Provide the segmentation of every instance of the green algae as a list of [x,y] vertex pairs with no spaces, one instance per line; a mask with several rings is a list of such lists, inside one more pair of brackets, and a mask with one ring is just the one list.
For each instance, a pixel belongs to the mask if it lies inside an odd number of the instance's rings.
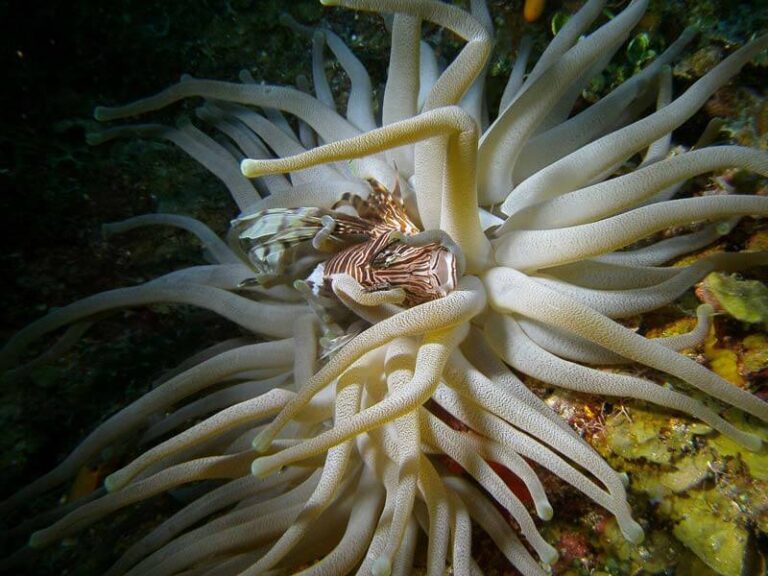
[[[679,544],[665,531],[656,529],[647,534],[643,543],[639,545],[631,544],[623,537],[615,520],[613,519],[606,524],[603,536],[605,551],[627,569],[622,573],[639,574],[650,574],[663,573],[669,565],[673,564],[682,550]],[[615,573],[609,561],[607,566],[609,574]]]
[[760,373],[768,368],[768,337],[764,334],[752,334],[742,339],[742,345],[743,349],[742,356],[742,368],[747,378]]
[[754,452],[745,450],[730,438],[720,435],[712,440],[711,444],[721,457],[738,457],[746,466],[752,478],[764,481],[768,481],[768,437],[768,427],[757,424],[740,413],[734,410],[729,410],[729,417],[740,429],[758,436],[763,440],[764,444],[760,451]]
[[723,514],[724,502],[712,491],[692,491],[686,497],[671,499],[669,517],[676,522],[673,531],[674,535],[694,552],[702,561],[719,574],[726,576],[741,576],[750,535],[743,526],[734,523],[729,514]]
[[653,409],[637,406],[630,409],[628,413],[623,411],[610,416],[605,422],[607,446],[613,454],[625,460],[643,460],[657,464],[670,464],[678,454],[691,448],[696,436],[709,433],[712,429],[703,423],[691,420],[672,418],[667,414]]
[[[715,574],[738,576],[751,573],[758,554],[753,537],[754,530],[765,531],[768,526],[768,449],[750,452],[723,435],[715,434],[704,425],[636,405],[607,417],[602,442],[598,446],[615,467],[630,472],[632,492],[646,495],[654,505],[653,512],[658,521],[655,525],[669,525],[673,536]],[[742,430],[753,433],[768,441],[768,426],[756,422],[735,410],[729,410],[724,415]],[[633,547],[626,542],[614,550],[617,558],[627,558]],[[686,572],[682,574],[704,574],[708,572]]]
[[720,273],[711,273],[704,279],[704,287],[717,301],[721,308],[733,317],[744,322],[753,323],[768,323],[768,288],[761,281],[740,279],[737,275]]

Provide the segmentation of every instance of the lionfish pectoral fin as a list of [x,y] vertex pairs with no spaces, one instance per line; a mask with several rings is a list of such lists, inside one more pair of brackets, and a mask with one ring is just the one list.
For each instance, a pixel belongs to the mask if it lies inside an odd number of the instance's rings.
[[369,326],[367,322],[360,320],[352,323],[345,332],[336,333],[328,329],[323,336],[319,339],[319,343],[323,351],[321,354],[321,359],[326,359],[346,345],[350,341],[363,331]]
[[253,287],[261,285],[260,280],[254,277],[252,278],[248,278],[240,282],[237,286],[238,289],[241,289]]
[[396,163],[395,166],[395,171],[396,175],[395,182],[394,186],[391,192],[392,196],[397,200],[401,202],[403,201],[403,197],[400,182],[400,173],[397,169]]
[[237,289],[244,289],[258,286],[268,288],[281,283],[279,276],[272,274],[254,274],[253,277],[245,279],[238,284]]
[[357,194],[347,192],[342,195],[340,199],[332,205],[332,210],[337,211],[340,207],[348,206],[354,209],[360,218],[365,218],[364,213],[368,210],[366,200]]
[[320,320],[323,326],[335,332],[343,333],[343,331],[336,323],[334,318],[322,301],[322,297],[313,289],[314,283],[303,280],[294,280],[293,286],[305,299],[309,307],[316,315]]

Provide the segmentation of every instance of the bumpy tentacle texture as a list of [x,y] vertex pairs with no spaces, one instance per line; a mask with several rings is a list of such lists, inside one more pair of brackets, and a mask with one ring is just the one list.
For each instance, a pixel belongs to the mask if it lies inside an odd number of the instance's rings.
[[[752,451],[761,448],[760,438],[730,421],[721,408],[732,405],[755,420],[768,421],[768,403],[716,375],[679,350],[700,345],[712,325],[712,307],[701,306],[697,326],[688,334],[650,340],[616,321],[668,305],[711,271],[741,271],[768,263],[767,253],[728,253],[718,249],[684,266],[664,265],[728,235],[742,217],[768,215],[768,197],[731,194],[669,199],[690,177],[733,168],[768,176],[768,154],[739,146],[703,147],[669,156],[669,135],[768,43],[764,36],[734,52],[677,98],[672,97],[669,68],[691,39],[688,31],[653,62],[602,100],[568,118],[582,87],[609,62],[644,14],[647,2],[635,0],[612,19],[600,19],[604,2],[591,0],[565,25],[526,77],[532,42],[524,39],[497,118],[488,126],[482,86],[494,32],[484,2],[472,0],[470,12],[438,0],[321,0],[358,10],[392,14],[393,45],[380,127],[376,124],[369,73],[337,34],[282,21],[314,42],[312,80],[298,89],[258,84],[245,72],[242,83],[190,79],[126,106],[96,109],[97,120],[110,121],[156,110],[184,98],[203,97],[196,116],[222,135],[218,141],[190,124],[176,129],[152,124],[112,127],[91,136],[92,142],[134,135],[169,139],[220,178],[248,222],[265,209],[281,215],[281,251],[290,255],[293,216],[312,207],[325,210],[321,228],[308,244],[321,253],[341,230],[330,209],[369,219],[370,177],[401,194],[411,219],[427,229],[417,236],[393,231],[390,240],[423,250],[435,245],[454,255],[456,281],[447,295],[405,309],[405,285],[364,286],[347,274],[301,277],[270,287],[260,285],[255,263],[239,247],[236,226],[226,244],[203,224],[187,217],[156,213],[104,227],[108,235],[147,225],[173,225],[197,236],[213,263],[174,272],[140,286],[117,288],[54,311],[15,335],[0,354],[0,363],[14,379],[66,352],[95,320],[118,309],[161,302],[205,307],[240,325],[248,336],[201,352],[136,401],[105,420],[56,468],[18,491],[0,506],[0,517],[12,518],[28,501],[65,484],[112,445],[139,437],[142,453],[106,478],[106,490],[20,525],[8,539],[30,528],[35,549],[73,535],[126,506],[192,483],[195,498],[137,540],[107,572],[109,576],[195,574],[410,575],[421,531],[426,532],[426,573],[480,574],[472,554],[472,519],[523,575],[544,575],[559,553],[540,533],[540,523],[557,515],[539,472],[545,469],[613,515],[625,539],[637,544],[644,534],[627,501],[627,480],[519,379],[521,372],[551,386],[588,394],[643,401],[703,423]],[[444,71],[419,33],[423,21],[444,28],[467,43]],[[326,73],[326,44],[352,82],[345,115],[340,115]],[[701,399],[631,373],[632,362],[675,376],[718,402]],[[66,329],[59,342],[18,368],[34,342]],[[30,555],[22,551],[4,560],[5,568],[19,571]],[[694,223],[685,233],[660,239],[653,234]],[[388,266],[378,255],[361,267]],[[524,488],[511,489],[510,475]],[[633,168],[638,151],[645,159]]]

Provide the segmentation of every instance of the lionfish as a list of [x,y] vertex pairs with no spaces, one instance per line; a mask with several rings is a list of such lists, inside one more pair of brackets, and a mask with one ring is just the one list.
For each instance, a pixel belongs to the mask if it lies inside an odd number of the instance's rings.
[[[398,186],[391,192],[376,180],[369,179],[372,190],[367,199],[347,194],[329,210],[313,207],[286,209],[267,209],[233,221],[232,228],[240,248],[254,269],[256,282],[267,286],[290,283],[300,280],[308,281],[325,296],[332,294],[330,287],[332,275],[341,273],[350,274],[367,292],[402,288],[405,293],[404,306],[412,306],[444,296],[457,285],[457,261],[455,251],[441,242],[414,243],[421,230],[408,218]],[[351,206],[358,215],[353,216],[339,210],[343,206]]]

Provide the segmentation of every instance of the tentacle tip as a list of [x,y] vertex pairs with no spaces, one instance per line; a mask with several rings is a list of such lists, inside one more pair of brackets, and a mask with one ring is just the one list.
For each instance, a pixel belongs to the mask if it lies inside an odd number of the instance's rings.
[[629,486],[630,482],[629,475],[624,472],[620,472],[622,473],[618,473],[618,475],[622,483],[625,488]]
[[254,477],[262,479],[268,476],[270,472],[268,468],[264,458],[258,458],[252,462],[251,467],[251,473]]
[[338,5],[338,4],[337,0],[320,0],[320,3],[325,6],[334,6]]
[[101,234],[101,238],[104,240],[108,240],[115,232],[115,227],[114,223],[103,223],[100,230]]
[[104,483],[105,488],[108,493],[112,493],[120,489],[127,483],[125,476],[118,471],[111,474],[105,478]]
[[244,176],[248,178],[253,178],[258,177],[262,173],[259,169],[259,163],[257,160],[249,159],[243,159],[240,165],[241,171]]
[[389,558],[383,556],[379,556],[373,563],[371,567],[371,574],[374,576],[390,576],[392,567]]
[[252,448],[259,453],[263,453],[270,447],[272,439],[270,435],[265,431],[263,431],[253,439],[252,444]]
[[106,139],[101,131],[93,130],[95,131],[90,131],[86,133],[85,138],[87,144],[92,146],[99,145],[106,141]]
[[553,565],[557,562],[559,558],[559,554],[555,548],[551,546],[547,545],[546,549],[542,550],[540,553],[540,558],[542,562],[549,566]]
[[681,36],[690,37],[689,39],[693,38],[698,32],[697,28],[694,26],[687,26],[683,31],[681,35]]
[[746,449],[753,452],[758,452],[762,450],[764,444],[762,439],[758,436],[753,434],[745,434],[741,442]]
[[110,119],[109,111],[108,107],[101,106],[97,106],[94,110],[93,115],[95,120],[100,121],[106,121]]
[[312,291],[308,283],[304,280],[295,280],[292,285],[294,289],[300,292],[303,296],[307,297],[311,295]]
[[44,548],[46,544],[46,540],[44,536],[44,531],[38,531],[31,534],[28,541],[28,547],[35,549],[39,549]]
[[547,521],[551,520],[554,516],[554,512],[553,508],[549,502],[544,502],[542,503],[537,503],[536,506],[537,514],[540,519]]
[[643,528],[636,522],[632,521],[632,522],[625,526],[621,526],[621,530],[626,539],[631,543],[636,545],[640,544],[644,541],[645,535]]
[[389,291],[390,293],[391,299],[388,303],[399,305],[399,304],[403,304],[407,296],[406,291],[402,288],[396,288]]
[[713,306],[710,304],[702,304],[697,307],[697,314],[705,317],[709,317],[713,315],[715,311]]

